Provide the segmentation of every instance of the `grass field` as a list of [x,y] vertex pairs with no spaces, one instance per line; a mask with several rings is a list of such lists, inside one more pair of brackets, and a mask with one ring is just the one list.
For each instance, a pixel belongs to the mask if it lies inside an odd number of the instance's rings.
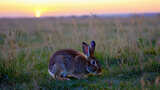
[[[13,19],[1,18],[0,21],[0,89],[4,90],[13,89],[17,90],[40,89],[44,90],[49,89],[64,89],[66,88],[75,90],[76,89],[91,89],[95,88],[104,89],[120,89],[124,90],[133,89],[131,90],[140,89],[160,89],[160,24],[159,20],[160,16],[148,17],[143,17],[137,16],[126,18],[114,17],[116,18],[100,18],[93,16],[94,17],[80,18],[71,17],[69,18],[18,18]],[[81,45],[82,41],[90,42],[92,40],[96,40],[96,51],[95,55],[100,61],[102,68],[103,74],[100,76],[89,76],[88,78],[79,80],[75,79],[68,81],[63,81],[53,80],[51,76],[49,76],[48,71],[48,66],[49,60],[53,53],[57,50],[66,48],[70,48],[81,51]]]

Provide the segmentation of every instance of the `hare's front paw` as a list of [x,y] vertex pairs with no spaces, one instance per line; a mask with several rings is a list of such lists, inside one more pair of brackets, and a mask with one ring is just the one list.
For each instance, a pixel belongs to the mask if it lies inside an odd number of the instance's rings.
[[71,80],[69,78],[63,77],[58,77],[55,79],[60,80]]
[[79,75],[71,74],[73,75],[68,75],[68,77],[72,77],[78,79],[83,79],[89,77],[86,75]]
[[60,78],[60,80],[71,80],[68,78]]

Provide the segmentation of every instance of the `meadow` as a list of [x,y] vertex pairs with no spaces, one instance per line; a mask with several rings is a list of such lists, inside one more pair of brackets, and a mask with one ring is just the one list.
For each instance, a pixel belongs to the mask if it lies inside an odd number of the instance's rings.
[[[128,17],[123,18],[119,17],[102,18],[94,16],[86,17],[70,17],[66,18],[62,17],[56,18],[52,17],[44,18],[1,18],[0,21],[0,90],[5,90],[12,89],[18,90],[43,89],[41,90],[51,89],[55,90],[60,89],[66,89],[66,88],[75,90],[76,89],[114,89],[130,90],[141,89],[160,89],[160,21],[159,23],[160,16],[138,16],[134,16]],[[87,78],[79,80],[75,79],[68,81],[63,81],[53,80],[51,76],[48,73],[48,66],[49,60],[53,53],[59,49],[70,48],[80,51],[82,51],[81,46],[82,41],[90,42],[92,40],[96,40],[96,48],[95,55],[99,60],[102,66],[102,75],[98,76],[90,76]]]

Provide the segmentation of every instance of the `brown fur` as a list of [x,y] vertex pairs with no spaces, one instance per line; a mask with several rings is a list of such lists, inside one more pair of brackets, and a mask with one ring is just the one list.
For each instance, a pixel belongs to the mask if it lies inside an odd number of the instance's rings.
[[75,57],[80,55],[81,56],[85,58],[85,56],[81,54],[81,53],[76,51],[72,49],[62,49],[60,50],[55,52],[51,58],[49,64],[49,69],[51,69],[51,66],[55,64],[54,58],[58,55],[71,55],[73,59],[74,57],[75,59]]
[[98,60],[96,60],[94,56],[95,43],[96,42],[92,41],[92,45],[91,47],[87,44],[84,42],[82,44],[83,53],[81,53],[72,49],[63,49],[55,52],[51,58],[49,64],[48,70],[50,75],[55,78],[61,80],[69,80],[68,76],[74,77],[80,79],[80,78],[84,78],[86,75],[90,73],[97,74],[101,72],[101,70]]

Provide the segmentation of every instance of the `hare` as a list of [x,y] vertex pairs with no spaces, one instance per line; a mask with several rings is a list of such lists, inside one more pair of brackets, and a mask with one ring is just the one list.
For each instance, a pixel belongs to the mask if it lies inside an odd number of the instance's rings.
[[84,78],[89,74],[99,75],[101,72],[101,67],[98,60],[94,57],[94,53],[96,44],[95,41],[91,41],[90,45],[84,42],[82,42],[82,45],[83,53],[76,51],[72,49],[63,49],[55,52],[51,58],[49,64],[48,71],[51,76],[55,79],[62,80],[70,80],[69,77],[73,77],[79,79]]

